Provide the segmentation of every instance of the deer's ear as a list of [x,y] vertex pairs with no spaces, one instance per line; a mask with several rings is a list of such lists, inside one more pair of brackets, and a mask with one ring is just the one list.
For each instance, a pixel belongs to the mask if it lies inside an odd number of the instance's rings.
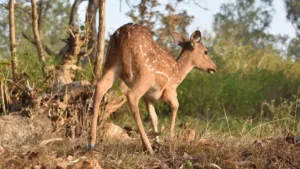
[[182,36],[176,32],[170,29],[168,29],[170,34],[171,34],[172,37],[174,42],[178,45],[182,47],[183,47],[185,42],[186,42],[186,39]]
[[196,31],[191,35],[190,40],[191,43],[194,48],[201,40],[201,32],[198,30]]

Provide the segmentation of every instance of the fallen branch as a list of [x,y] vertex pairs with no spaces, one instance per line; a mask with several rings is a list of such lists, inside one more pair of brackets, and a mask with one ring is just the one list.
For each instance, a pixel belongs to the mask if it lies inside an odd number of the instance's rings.
[[220,169],[222,168],[217,165],[218,164],[211,163],[204,166],[206,167],[204,168],[208,167],[213,168]]
[[58,141],[62,141],[65,139],[61,138],[50,138],[52,139],[45,140],[40,143],[39,146],[44,146],[49,143],[51,142]]

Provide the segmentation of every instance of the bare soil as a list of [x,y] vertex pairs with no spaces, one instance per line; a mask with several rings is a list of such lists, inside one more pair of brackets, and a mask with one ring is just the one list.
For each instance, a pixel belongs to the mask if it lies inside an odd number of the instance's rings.
[[0,169],[21,168],[44,168],[48,169],[57,168],[102,168],[106,169],[117,168],[161,169],[196,168],[223,168],[221,169],[242,168],[273,169],[283,168],[286,169],[300,169],[300,140],[299,136],[290,134],[286,136],[281,136],[270,138],[266,138],[258,140],[241,138],[215,134],[212,133],[193,140],[183,141],[177,140],[171,141],[163,140],[159,143],[154,143],[155,154],[151,155],[144,151],[139,138],[138,134],[133,134],[130,139],[112,139],[104,141],[100,139],[94,150],[90,152],[85,152],[85,146],[87,138],[87,134],[83,132],[80,136],[73,139],[66,137],[64,129],[53,131],[51,120],[44,115],[30,118],[19,115],[8,115],[0,117]]

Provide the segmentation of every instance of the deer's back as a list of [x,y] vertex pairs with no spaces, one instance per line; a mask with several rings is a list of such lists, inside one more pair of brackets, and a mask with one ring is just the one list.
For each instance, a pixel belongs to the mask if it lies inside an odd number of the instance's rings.
[[[111,38],[110,43],[108,49],[108,53],[106,66],[115,63],[117,59],[122,66],[121,71],[121,77],[126,84],[130,87],[134,82],[135,77],[141,76],[147,76],[151,79],[153,79],[153,84],[147,93],[150,95],[157,95],[154,97],[158,97],[160,92],[165,89],[172,80],[174,78],[173,75],[176,74],[177,68],[176,62],[174,58],[165,51],[159,47],[153,39],[150,32],[146,27],[136,24],[126,24],[115,31],[115,32]],[[127,78],[127,76],[124,76],[124,72],[127,72],[132,75],[132,78]],[[111,56],[109,52],[113,53]]]
[[150,70],[149,71],[155,74],[159,73],[159,74],[167,76],[171,76],[176,68],[176,62],[174,58],[165,51],[159,47],[153,39],[149,30],[145,27],[141,25],[135,24],[130,23],[123,26],[118,29],[115,33],[119,43],[119,48],[121,51],[126,50],[128,51],[122,52],[120,57],[126,58],[124,60],[131,63],[131,67],[134,75],[136,73]]

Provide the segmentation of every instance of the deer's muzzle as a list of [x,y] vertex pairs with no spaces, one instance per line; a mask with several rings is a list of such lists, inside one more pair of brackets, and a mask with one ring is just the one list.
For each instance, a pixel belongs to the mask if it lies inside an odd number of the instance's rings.
[[207,69],[207,71],[208,73],[212,74],[216,73],[216,69],[209,69],[211,68]]

